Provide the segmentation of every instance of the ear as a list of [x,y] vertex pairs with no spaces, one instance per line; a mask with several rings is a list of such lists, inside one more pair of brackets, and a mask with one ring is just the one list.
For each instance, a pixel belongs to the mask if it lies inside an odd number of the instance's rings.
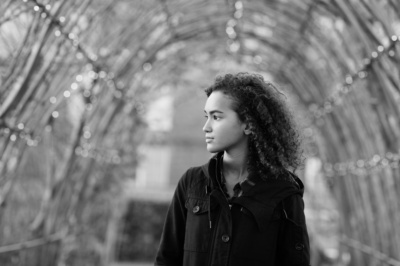
[[250,135],[252,132],[250,125],[247,123],[245,123],[244,134],[246,135]]

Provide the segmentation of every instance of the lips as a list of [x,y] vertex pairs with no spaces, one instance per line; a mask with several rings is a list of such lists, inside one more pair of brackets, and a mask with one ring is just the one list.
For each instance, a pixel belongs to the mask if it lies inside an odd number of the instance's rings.
[[207,143],[211,142],[214,138],[210,137],[206,137],[205,142],[206,140],[206,144]]

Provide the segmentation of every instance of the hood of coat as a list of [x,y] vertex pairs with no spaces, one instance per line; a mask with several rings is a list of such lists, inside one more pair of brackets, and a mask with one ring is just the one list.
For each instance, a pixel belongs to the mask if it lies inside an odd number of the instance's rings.
[[[233,203],[238,204],[244,207],[252,213],[261,229],[265,228],[265,220],[271,220],[275,209],[281,201],[290,196],[297,194],[302,197],[304,192],[304,186],[301,180],[294,174],[288,171],[286,172],[293,177],[295,182],[290,182],[284,179],[274,178],[257,181],[255,185],[239,197],[234,199]],[[209,162],[202,166],[202,170],[208,180],[208,184],[212,191],[219,188],[216,179],[218,169],[217,164],[222,152],[212,157]]]

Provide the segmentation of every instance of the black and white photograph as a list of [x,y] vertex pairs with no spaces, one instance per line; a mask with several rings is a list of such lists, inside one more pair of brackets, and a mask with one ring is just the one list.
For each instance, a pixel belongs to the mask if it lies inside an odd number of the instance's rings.
[[400,0],[1,0],[0,5],[0,266],[400,266]]

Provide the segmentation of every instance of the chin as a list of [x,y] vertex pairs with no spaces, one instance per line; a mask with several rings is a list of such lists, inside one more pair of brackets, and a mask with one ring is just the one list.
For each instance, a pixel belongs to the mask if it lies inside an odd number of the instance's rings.
[[213,153],[217,153],[221,151],[222,151],[222,150],[215,147],[206,146],[208,147],[206,148],[208,152]]

